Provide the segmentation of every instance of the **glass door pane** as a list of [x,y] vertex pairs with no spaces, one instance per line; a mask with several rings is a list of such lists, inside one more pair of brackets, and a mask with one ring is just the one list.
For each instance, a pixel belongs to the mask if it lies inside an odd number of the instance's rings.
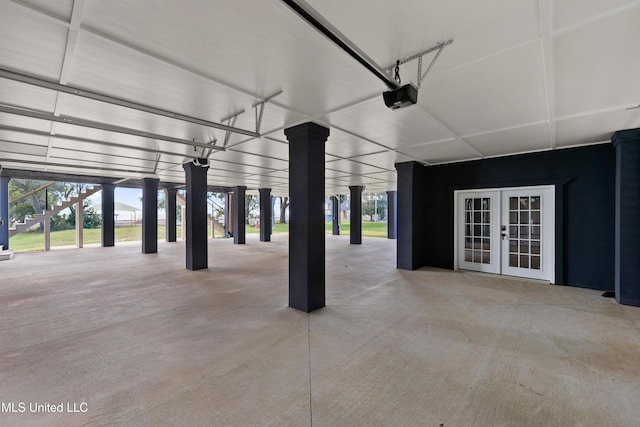
[[458,249],[458,261],[461,268],[479,271],[492,272],[499,272],[500,255],[499,234],[499,193],[493,192],[470,192],[458,194]]
[[537,187],[528,189],[502,190],[503,211],[502,216],[508,234],[502,246],[502,274],[524,277],[547,279],[551,280],[553,276],[553,187]]

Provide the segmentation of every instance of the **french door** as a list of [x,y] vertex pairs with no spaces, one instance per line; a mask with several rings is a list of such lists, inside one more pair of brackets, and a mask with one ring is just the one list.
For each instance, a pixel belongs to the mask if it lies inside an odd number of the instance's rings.
[[554,283],[554,186],[541,186],[456,192],[456,254],[457,268],[462,269],[545,280]]

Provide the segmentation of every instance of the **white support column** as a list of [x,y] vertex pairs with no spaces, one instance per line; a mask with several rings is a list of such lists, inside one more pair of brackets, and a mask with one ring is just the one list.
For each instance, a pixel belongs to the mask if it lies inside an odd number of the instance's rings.
[[49,251],[51,247],[50,230],[50,217],[45,217],[44,222],[44,249],[45,251]]
[[181,239],[183,240],[187,240],[185,239],[186,233],[186,207],[183,205],[180,206],[181,212]]
[[76,203],[76,245],[78,249],[83,247],[83,204],[82,199]]

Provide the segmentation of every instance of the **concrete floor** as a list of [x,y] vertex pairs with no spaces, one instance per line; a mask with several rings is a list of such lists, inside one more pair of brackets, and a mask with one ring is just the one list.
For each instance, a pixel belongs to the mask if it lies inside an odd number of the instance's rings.
[[[272,243],[261,243],[251,234],[246,245],[235,246],[230,239],[210,241],[208,271],[190,272],[184,269],[184,243],[159,243],[159,254],[142,255],[139,243],[107,248],[89,248],[17,255],[0,265],[0,426],[61,425],[366,426],[637,426],[640,419],[640,309],[620,306],[595,291],[445,270],[400,271],[395,269],[395,241],[366,238],[361,246],[349,246],[348,236],[327,236],[327,307],[309,315],[288,308],[287,235],[276,235]],[[63,413],[31,413],[30,404],[64,404]],[[17,412],[23,402],[25,412],[8,413],[10,403]]]

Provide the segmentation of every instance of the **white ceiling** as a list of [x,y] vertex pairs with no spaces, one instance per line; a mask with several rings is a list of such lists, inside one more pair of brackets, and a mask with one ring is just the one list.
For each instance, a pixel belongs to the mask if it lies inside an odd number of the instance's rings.
[[[326,194],[346,193],[348,185],[365,185],[368,192],[396,189],[395,162],[417,160],[427,165],[606,142],[615,130],[640,127],[640,109],[626,110],[640,103],[640,0],[486,0],[398,0],[391,2],[364,0],[307,0],[315,9],[382,67],[452,38],[421,86],[418,105],[390,112],[381,100],[385,85],[279,1],[231,0],[0,0],[0,68],[214,122],[244,109],[234,126],[251,131],[257,130],[253,105],[266,97],[283,91],[266,104],[259,139],[232,133],[225,151],[212,151],[209,184],[219,186],[271,187],[277,196],[288,192],[288,145],[283,129],[310,120],[331,128],[326,147]],[[164,181],[184,182],[182,164],[197,153],[192,146],[0,112],[0,164],[5,168],[127,178],[157,177]],[[224,131],[0,78],[0,106],[79,118],[200,143],[216,140],[218,148],[224,144]],[[403,81],[416,81],[417,66],[415,61],[400,68]]]

